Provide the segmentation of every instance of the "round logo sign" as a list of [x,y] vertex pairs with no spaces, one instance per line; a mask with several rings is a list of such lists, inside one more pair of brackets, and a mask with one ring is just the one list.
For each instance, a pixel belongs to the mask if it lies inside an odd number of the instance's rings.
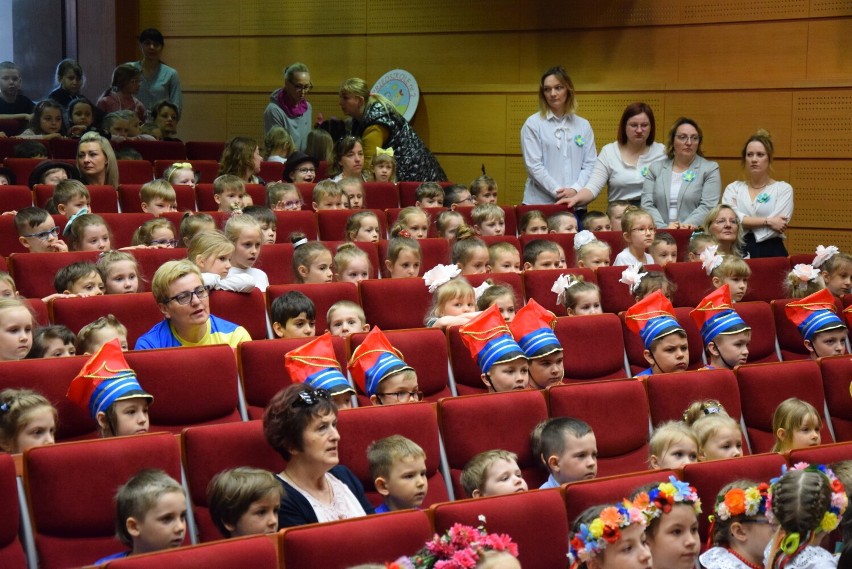
[[417,83],[414,77],[407,71],[400,69],[395,69],[386,73],[380,78],[376,82],[372,88],[372,92],[378,93],[390,100],[401,115],[409,122],[413,117],[416,111],[419,100],[419,91]]

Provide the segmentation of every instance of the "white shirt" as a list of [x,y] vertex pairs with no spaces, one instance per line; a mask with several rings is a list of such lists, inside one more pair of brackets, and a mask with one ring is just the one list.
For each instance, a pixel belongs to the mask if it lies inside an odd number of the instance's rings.
[[[730,205],[734,209],[741,223],[745,216],[765,218],[777,216],[783,216],[791,220],[794,208],[793,199],[793,187],[786,182],[777,181],[761,189],[754,201],[750,198],[747,182],[737,181],[730,184],[725,188],[722,198],[722,203]],[[750,229],[754,234],[756,242],[761,242],[774,237],[786,238],[783,234],[777,232],[766,226]]]
[[637,199],[641,197],[644,181],[643,169],[653,163],[665,159],[665,145],[655,142],[647,148],[646,152],[639,156],[636,165],[631,165],[625,162],[622,156],[618,142],[612,142],[603,147],[598,157],[588,182],[585,187],[595,198],[599,195],[604,185],[608,186],[608,201]]
[[291,482],[291,486],[307,499],[320,523],[366,516],[366,513],[358,500],[348,487],[330,473],[326,473],[325,477],[332,491],[332,499],[331,504],[324,504],[302,489]]
[[716,546],[709,549],[699,556],[699,560],[702,567],[706,569],[749,569],[751,568],[734,555],[728,549]]
[[673,174],[671,180],[669,203],[669,219],[674,220],[678,218],[678,198],[683,180],[682,175],[677,175]]
[[653,264],[654,262],[653,257],[647,252],[644,253],[644,260],[638,259],[630,252],[629,248],[624,248],[616,257],[613,263],[613,266],[629,266],[637,263],[648,264]]
[[235,267],[230,267],[228,274],[228,278],[229,278],[235,275],[244,274],[251,276],[254,280],[256,288],[260,289],[261,292],[265,292],[269,285],[268,275],[262,270],[252,267],[247,269],[243,269]]

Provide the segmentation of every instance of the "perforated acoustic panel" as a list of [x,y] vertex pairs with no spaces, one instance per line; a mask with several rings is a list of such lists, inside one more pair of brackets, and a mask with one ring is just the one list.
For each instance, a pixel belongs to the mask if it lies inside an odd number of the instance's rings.
[[852,91],[827,91],[794,92],[793,107],[793,137],[792,157],[802,157],[852,158]]
[[[367,3],[367,33],[374,34],[425,32],[468,32],[529,29],[534,26],[534,11],[511,0],[490,0],[486,4],[479,0],[430,0],[427,4],[420,0],[384,0],[380,2],[372,1]],[[341,5],[349,9],[348,2]]]
[[509,203],[520,204],[522,201],[524,187],[527,177],[527,171],[522,157],[507,157],[506,162],[506,172],[509,189],[507,195],[511,196]]
[[808,229],[798,229],[794,228],[789,230],[787,235],[788,239],[786,244],[789,254],[796,254],[813,253],[818,245],[827,245],[832,244],[837,246],[843,251],[847,251],[852,250],[852,232],[847,231]]
[[242,0],[233,3],[240,6],[240,34],[245,35],[313,35],[355,34],[366,34],[366,17],[367,13],[366,0],[350,0],[346,2],[339,2],[335,0],[312,0],[308,2],[282,2],[278,0]]
[[267,98],[254,95],[229,95],[227,99],[227,130],[229,138],[236,136],[247,136],[255,138],[260,144],[263,139],[263,112],[267,104]]
[[534,91],[527,95],[508,95],[506,98],[506,152],[512,154],[521,154],[520,135],[521,129],[524,123],[529,116],[538,111],[538,93]]
[[852,164],[846,161],[810,161],[792,162],[790,182],[794,188],[795,209],[792,225],[802,227],[848,229],[852,218]]
[[680,23],[700,23],[746,21],[775,20],[795,18],[804,18],[808,17],[809,0],[753,0],[749,2],[743,2],[739,0],[706,0],[699,2],[684,2],[681,6]]
[[139,19],[140,29],[155,27],[167,38],[171,36],[234,36],[239,34],[240,10],[240,3],[229,0],[139,0]]
[[852,4],[847,0],[811,0],[810,5],[810,17],[814,18],[819,17],[844,16],[852,16]]

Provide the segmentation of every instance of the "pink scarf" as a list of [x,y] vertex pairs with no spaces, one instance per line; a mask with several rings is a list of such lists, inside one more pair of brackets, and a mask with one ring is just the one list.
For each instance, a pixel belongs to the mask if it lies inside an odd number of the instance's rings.
[[277,94],[276,99],[276,103],[280,106],[287,116],[294,118],[301,116],[308,110],[308,105],[306,99],[301,99],[295,105],[291,105],[286,99],[284,89],[280,89]]

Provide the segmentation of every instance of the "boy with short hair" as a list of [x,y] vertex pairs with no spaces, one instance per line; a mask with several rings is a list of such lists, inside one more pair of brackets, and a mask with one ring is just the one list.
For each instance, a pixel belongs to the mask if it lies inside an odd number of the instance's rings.
[[603,231],[611,231],[612,229],[611,221],[608,215],[600,211],[590,210],[583,216],[582,223],[584,229],[594,232]]
[[331,180],[323,180],[315,185],[312,194],[312,206],[314,211],[329,210],[337,210],[347,208],[344,204],[345,195],[338,185]]
[[560,264],[560,252],[556,243],[545,239],[537,239],[529,242],[524,246],[523,252],[524,270],[557,269]]
[[476,204],[488,203],[497,204],[497,200],[498,189],[496,181],[488,175],[484,174],[471,183],[470,188],[470,192]]
[[0,119],[18,119],[29,120],[35,106],[34,102],[21,93],[21,86],[22,82],[20,70],[16,64],[10,61],[0,62]]
[[392,405],[420,402],[424,397],[419,388],[416,371],[403,360],[401,352],[392,346],[389,340],[378,327],[373,327],[361,344],[354,349],[348,365],[352,378],[364,394],[368,396],[373,405]]
[[55,275],[54,284],[57,293],[64,294],[74,294],[82,297],[97,296],[105,294],[105,287],[100,272],[95,264],[87,261],[80,261],[61,268]]
[[444,194],[444,190],[437,182],[424,182],[418,186],[415,191],[416,201],[415,206],[422,208],[430,208],[443,207],[445,198]]
[[316,312],[314,302],[304,294],[298,291],[291,291],[274,299],[270,308],[273,332],[280,338],[298,338],[315,336],[315,322]]
[[482,203],[474,206],[471,215],[474,226],[475,234],[483,236],[505,235],[505,211],[494,203]]
[[180,547],[183,543],[186,533],[186,499],[183,489],[179,483],[160,469],[145,469],[130,478],[127,483],[119,488],[115,498],[116,506],[116,533],[119,540],[131,550],[111,555],[96,561],[94,565],[100,565],[112,560],[134,555]]
[[376,514],[406,509],[419,508],[425,499],[428,489],[428,483],[425,453],[421,447],[409,439],[400,435],[393,435],[371,443],[367,449],[367,458],[376,490],[383,498],[383,503],[375,509]]
[[671,234],[664,232],[657,232],[650,248],[649,252],[654,259],[654,263],[663,267],[670,263],[677,262],[677,242]]
[[638,373],[637,377],[647,375],[685,371],[689,363],[689,353],[687,335],[674,316],[674,308],[662,290],[658,289],[637,302],[626,311],[625,322],[628,329],[639,335],[643,342],[644,348],[643,356],[651,367]]
[[59,237],[60,231],[48,211],[37,207],[27,207],[18,211],[15,215],[15,222],[21,244],[31,252],[68,252],[68,247]]
[[103,345],[109,341],[117,338],[123,351],[128,351],[127,334],[127,329],[112,313],[99,318],[83,327],[78,333],[77,338],[76,351],[77,355],[88,354],[93,354],[99,350]]
[[90,202],[90,193],[84,184],[78,180],[68,179],[64,179],[54,186],[53,196],[50,201],[58,214],[70,217],[85,208],[88,213],[92,213]]
[[454,210],[458,207],[465,207],[473,205],[474,200],[469,190],[466,186],[460,184],[456,184],[448,187],[444,188],[444,207]]
[[263,240],[261,245],[273,244],[276,242],[277,234],[277,219],[273,211],[268,207],[260,205],[251,205],[243,209],[243,214],[255,218],[260,225]]
[[804,345],[810,355],[811,360],[822,357],[846,354],[847,327],[837,315],[834,297],[826,287],[804,298],[791,301],[785,307],[785,312],[788,319],[796,325],[804,340]]
[[541,457],[550,472],[549,478],[540,488],[555,488],[567,483],[595,478],[597,474],[597,449],[595,436],[590,426],[582,420],[569,417],[557,417],[547,421],[541,433]]
[[335,303],[330,307],[327,313],[327,321],[328,331],[334,336],[347,337],[353,333],[360,332],[366,332],[370,330],[363,308],[353,301],[343,300]]
[[564,376],[564,356],[563,347],[553,332],[557,321],[555,314],[543,308],[538,302],[531,298],[516,314],[510,325],[510,329],[515,340],[524,352],[529,362],[529,372],[530,386],[539,389],[545,389],[549,386],[561,383]]
[[555,213],[548,217],[547,222],[549,233],[561,233],[565,234],[570,233],[578,233],[578,228],[577,219],[573,213],[567,211]]
[[243,198],[246,193],[245,188],[245,184],[242,179],[234,175],[226,174],[217,177],[213,182],[214,200],[218,205],[218,211],[230,212],[243,209]]
[[176,197],[176,193],[173,187],[168,181],[161,179],[157,179],[143,185],[140,190],[140,198],[142,211],[158,217],[164,213],[177,211]]
[[248,467],[238,467],[222,471],[214,476],[207,488],[207,500],[212,521],[223,536],[227,538],[259,534],[274,533],[278,531],[278,513],[283,492],[283,488],[272,473],[261,469]]
[[527,389],[529,385],[529,370],[527,357],[522,349],[513,338],[510,330],[501,314],[499,305],[495,303],[460,328],[459,333],[472,358],[476,361],[481,371],[481,380],[490,392],[501,392]]
[[483,452],[476,455],[466,464],[461,474],[461,484],[467,495],[472,498],[503,495],[527,491],[528,487],[517,463],[517,454],[507,451],[498,449]]
[[488,246],[489,254],[489,259],[492,273],[521,273],[521,261],[520,254],[515,246],[508,242],[498,242]]
[[626,209],[630,204],[630,202],[623,200],[614,200],[608,203],[606,213],[610,220],[611,226],[613,231],[622,232],[621,220]]
[[690,315],[700,330],[705,348],[709,356],[709,368],[732,369],[736,366],[747,363],[749,352],[748,348],[751,337],[751,329],[733,309],[730,290],[727,284],[723,284],[700,301],[695,309],[691,311]]

